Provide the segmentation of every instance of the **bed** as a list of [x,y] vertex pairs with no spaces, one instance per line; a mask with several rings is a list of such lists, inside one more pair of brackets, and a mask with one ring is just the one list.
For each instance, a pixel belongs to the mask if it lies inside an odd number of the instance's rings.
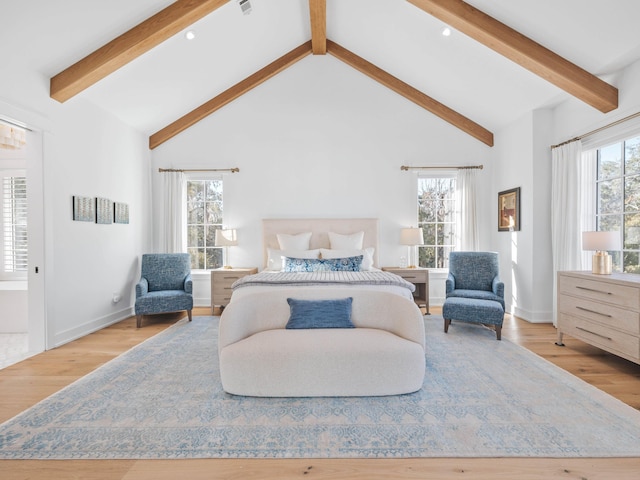
[[[243,278],[234,284],[231,302],[262,291],[273,291],[273,287],[283,288],[295,287],[301,290],[307,289],[336,289],[341,293],[346,289],[385,291],[400,295],[411,300],[416,286],[392,273],[384,272],[378,268],[378,219],[360,218],[358,219],[271,219],[263,220],[263,249],[264,267],[259,274]],[[283,272],[281,260],[283,256],[296,257],[304,253],[311,253],[305,257],[340,257],[362,254],[364,258],[361,270],[357,272],[341,271]],[[278,236],[296,236],[304,233],[311,233],[309,243],[303,248],[282,249]],[[340,238],[340,246],[352,248],[332,248],[331,234],[348,237],[358,233],[362,233],[361,245],[350,245],[351,239]],[[296,246],[295,239],[291,246]]]
[[425,370],[424,318],[413,300],[412,292],[415,286],[396,275],[378,270],[377,219],[321,219],[303,220],[263,220],[263,237],[265,268],[259,274],[247,276],[234,284],[231,299],[220,318],[219,354],[222,385],[226,392],[237,395],[272,397],[332,396],[372,396],[411,393],[421,388]]

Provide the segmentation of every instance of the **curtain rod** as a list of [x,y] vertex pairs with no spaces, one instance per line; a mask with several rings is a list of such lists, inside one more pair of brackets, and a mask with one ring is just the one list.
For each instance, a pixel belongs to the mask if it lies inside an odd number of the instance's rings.
[[21,128],[28,131],[32,131],[27,125],[21,122],[16,121],[8,119],[7,117],[1,116],[0,117],[0,122],[20,128]]
[[421,167],[405,166],[401,166],[402,171],[416,170],[427,169],[478,169],[482,170],[484,165],[477,165],[475,166],[425,166]]
[[577,136],[571,139],[555,145],[553,145],[549,148],[553,149],[557,148],[575,141],[581,140],[584,138],[617,125],[634,118],[640,116],[640,111],[623,118],[606,125],[593,130],[579,136]]
[[165,172],[228,172],[235,173],[240,171],[240,169],[236,167],[232,168],[224,169],[167,169],[159,168],[158,170],[160,173]]

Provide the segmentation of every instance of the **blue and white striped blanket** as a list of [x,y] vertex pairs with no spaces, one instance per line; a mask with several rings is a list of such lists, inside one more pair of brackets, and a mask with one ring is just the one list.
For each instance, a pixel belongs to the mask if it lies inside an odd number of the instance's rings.
[[236,289],[249,286],[300,286],[342,284],[351,285],[389,285],[407,288],[411,292],[415,292],[415,285],[405,280],[401,277],[390,272],[373,270],[375,271],[361,271],[357,272],[337,271],[302,272],[263,272],[256,274],[246,276],[238,280],[232,285],[232,289]]

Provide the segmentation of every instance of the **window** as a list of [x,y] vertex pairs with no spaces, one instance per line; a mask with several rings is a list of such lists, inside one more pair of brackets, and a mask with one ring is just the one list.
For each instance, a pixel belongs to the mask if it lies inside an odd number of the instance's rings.
[[0,277],[6,279],[26,278],[28,265],[27,220],[27,185],[25,176],[12,176],[16,173],[2,172],[1,196],[0,200],[2,212],[1,222],[2,226],[2,269]]
[[596,226],[598,231],[617,231],[622,232],[622,251],[612,252],[613,258],[614,270],[630,273],[640,273],[640,135],[630,139],[605,146],[597,150],[596,201]]
[[214,179],[187,179],[187,196],[186,200],[187,210],[187,250],[191,257],[191,269],[213,269],[222,267],[224,265],[222,247],[215,247],[215,230],[222,228],[223,218],[223,181],[219,178]]
[[436,268],[448,268],[449,253],[455,249],[455,236],[456,214],[455,203],[456,179],[454,173],[446,176],[418,177],[418,227],[423,228],[424,238],[424,246],[420,246],[418,252],[418,263],[419,267]]

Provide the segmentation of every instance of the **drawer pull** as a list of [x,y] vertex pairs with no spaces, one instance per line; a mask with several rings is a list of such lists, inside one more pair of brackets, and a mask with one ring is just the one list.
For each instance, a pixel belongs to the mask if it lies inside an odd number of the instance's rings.
[[595,314],[609,318],[612,318],[612,315],[608,314],[606,314],[593,310],[578,306],[575,307],[575,308],[580,310]]
[[612,338],[594,332],[584,328],[577,326],[576,329],[580,330],[585,332],[599,337],[605,339],[609,341],[612,341]]
[[600,293],[608,295],[612,295],[612,293],[591,288],[589,288],[581,286],[576,286],[577,289],[580,289],[593,292]]
[[224,280],[235,279],[233,280],[240,278],[236,276],[226,276],[222,278],[226,279]]

